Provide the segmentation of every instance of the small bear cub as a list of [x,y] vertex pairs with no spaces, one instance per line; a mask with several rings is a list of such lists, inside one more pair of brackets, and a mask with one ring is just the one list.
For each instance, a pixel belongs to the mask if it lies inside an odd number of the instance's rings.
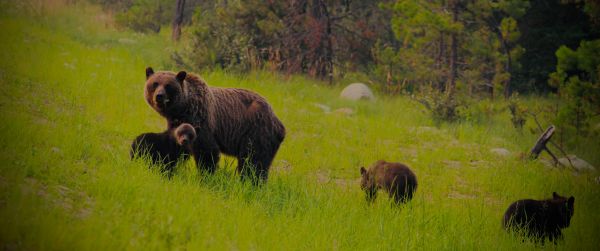
[[371,202],[375,200],[378,190],[383,189],[388,192],[390,198],[393,198],[396,204],[407,202],[412,199],[414,193],[417,187],[417,180],[415,175],[406,165],[399,163],[387,162],[383,160],[376,161],[367,171],[364,167],[360,167],[361,179],[361,189],[366,192],[366,197],[368,202]]
[[562,234],[561,229],[568,227],[574,212],[574,196],[567,198],[559,195],[554,191],[551,199],[541,200],[525,199],[514,202],[509,206],[504,215],[503,222],[503,227],[508,231],[518,230],[527,237],[543,243],[546,238],[555,243],[557,240],[562,239]]
[[197,135],[195,129],[191,125],[187,123],[183,123],[175,130],[174,135],[178,145],[182,146],[183,147],[190,153],[192,152],[193,147],[193,143],[195,140]]
[[145,133],[140,135],[131,143],[130,154],[131,159],[136,159],[147,155],[152,165],[162,165],[164,171],[171,172],[176,165],[181,161],[186,161],[192,153],[191,151],[193,143],[196,138],[196,134],[195,130],[190,124],[184,123],[173,130],[169,130],[159,133]]

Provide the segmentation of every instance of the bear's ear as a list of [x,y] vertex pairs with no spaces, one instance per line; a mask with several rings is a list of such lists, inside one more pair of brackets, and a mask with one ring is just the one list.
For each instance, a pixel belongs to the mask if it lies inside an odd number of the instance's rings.
[[367,170],[363,167],[361,167],[360,170],[361,176],[364,176],[367,172]]
[[154,72],[152,68],[151,67],[147,67],[146,70],[146,79],[147,79],[154,74]]
[[177,73],[176,78],[179,83],[183,83],[183,82],[185,79],[187,75],[188,74],[184,71],[179,71],[181,72]]
[[558,199],[561,197],[555,192],[553,192],[553,199]]
[[568,200],[568,205],[571,209],[573,207],[574,203],[574,198],[572,195]]

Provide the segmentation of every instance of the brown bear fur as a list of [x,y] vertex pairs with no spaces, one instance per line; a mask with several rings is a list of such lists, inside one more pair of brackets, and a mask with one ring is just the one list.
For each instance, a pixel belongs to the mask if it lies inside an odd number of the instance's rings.
[[183,147],[176,143],[172,130],[168,130],[161,133],[145,133],[138,136],[136,138],[131,145],[130,154],[131,159],[136,159],[148,155],[152,165],[161,165],[164,167],[164,171],[171,172],[174,166],[181,160],[187,160],[189,157],[189,152]]
[[405,164],[388,162],[381,160],[376,162],[367,170],[363,167],[360,168],[361,176],[361,189],[365,191],[369,202],[373,201],[376,197],[377,191],[381,189],[385,190],[396,203],[403,203],[411,200],[417,187],[417,180],[415,175]]
[[194,128],[197,135],[196,139],[193,143],[193,155],[199,168],[213,172],[219,160],[221,153],[237,157],[238,161],[238,170],[243,178],[256,177],[264,181],[268,178],[269,167],[279,147],[285,136],[285,127],[274,113],[271,107],[264,98],[253,92],[243,89],[210,87],[197,76],[182,71],[176,74],[172,72],[155,72],[150,68],[146,68],[146,76],[145,97],[150,106],[167,119],[170,128],[174,128],[183,123],[190,123]]
[[568,227],[571,219],[574,213],[574,196],[568,198],[560,196],[555,191],[552,198],[544,200],[523,199],[515,202],[510,205],[506,211],[503,218],[503,227],[509,231],[519,230],[526,236],[535,240],[543,242],[547,238],[555,243],[562,238],[562,233],[561,229]]

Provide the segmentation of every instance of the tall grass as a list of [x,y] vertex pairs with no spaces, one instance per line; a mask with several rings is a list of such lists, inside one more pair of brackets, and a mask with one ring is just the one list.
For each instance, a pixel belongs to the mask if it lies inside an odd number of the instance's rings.
[[[175,45],[168,41],[168,34],[142,35],[116,30],[95,18],[102,13],[96,8],[85,5],[58,8],[38,15],[21,15],[10,4],[0,12],[0,26],[6,35],[0,42],[0,243],[4,249],[45,250],[185,249],[320,249],[364,250],[397,249],[534,249],[536,245],[505,234],[501,227],[501,218],[507,206],[516,199],[549,197],[553,191],[576,197],[575,212],[571,227],[564,231],[565,240],[556,247],[560,249],[598,249],[600,224],[600,187],[592,181],[596,174],[574,174],[567,170],[548,168],[537,162],[521,160],[517,155],[528,150],[537,136],[513,130],[506,113],[494,117],[494,123],[458,123],[435,127],[424,109],[406,97],[380,97],[374,102],[351,102],[338,99],[339,87],[325,87],[316,81],[297,76],[285,77],[266,72],[256,72],[241,76],[219,71],[199,73],[212,85],[251,89],[265,96],[286,126],[288,134],[274,162],[267,186],[255,187],[239,181],[233,158],[224,158],[216,175],[197,173],[193,161],[180,165],[171,180],[141,161],[129,161],[128,150],[131,140],[140,133],[163,131],[165,121],[147,105],[143,98],[144,67],[151,65],[158,69],[176,70],[168,58]],[[385,195],[380,195],[375,205],[367,205],[358,185],[359,167],[379,159],[404,162],[412,168],[418,177],[419,185],[415,198],[405,206],[392,207]],[[325,113],[317,104],[336,108],[349,107],[355,112],[351,115],[335,112]],[[489,149],[502,146],[514,153],[506,157],[494,155]]]

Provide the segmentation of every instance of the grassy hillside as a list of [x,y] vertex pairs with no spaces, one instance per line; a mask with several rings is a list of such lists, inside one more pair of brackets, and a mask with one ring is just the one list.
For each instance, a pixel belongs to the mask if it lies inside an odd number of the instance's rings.
[[[501,217],[510,202],[523,198],[547,198],[554,192],[575,196],[575,214],[558,249],[591,250],[600,247],[600,186],[593,181],[597,174],[574,174],[567,170],[548,168],[538,162],[520,160],[519,154],[528,150],[537,136],[513,130],[507,113],[501,113],[485,123],[458,123],[436,127],[420,104],[403,97],[380,97],[374,102],[348,102],[337,98],[341,87],[330,87],[303,77],[285,77],[263,72],[237,76],[218,71],[199,73],[210,85],[248,88],[265,96],[287,128],[288,134],[273,164],[268,185],[259,188],[241,183],[234,171],[235,164],[233,158],[223,158],[219,172],[211,176],[198,174],[192,161],[180,166],[172,179],[165,178],[142,162],[130,162],[128,152],[131,140],[140,133],[163,131],[165,121],[146,104],[143,98],[144,67],[177,71],[168,58],[176,46],[168,40],[168,31],[155,35],[140,35],[114,29],[98,9],[82,6],[63,8],[38,8],[26,13],[10,4],[1,4],[0,23],[4,35],[0,44],[0,248],[9,250],[222,249],[348,250],[439,249],[534,249],[535,245],[510,236],[501,229]],[[360,166],[370,164],[379,159],[404,162],[412,168],[420,183],[415,198],[405,206],[394,209],[382,193],[374,205],[367,205],[358,184]],[[353,109],[352,116],[337,112],[325,113],[318,104],[336,109],[346,107]],[[495,146],[509,149],[512,154],[504,158],[490,152]]]

